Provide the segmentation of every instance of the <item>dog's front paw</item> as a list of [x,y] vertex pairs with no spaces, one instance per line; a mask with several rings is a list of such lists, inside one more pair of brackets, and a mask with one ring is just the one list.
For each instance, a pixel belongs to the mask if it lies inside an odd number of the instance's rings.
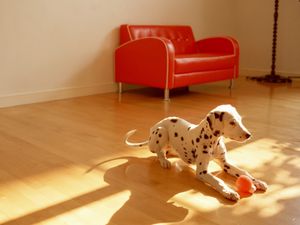
[[257,189],[257,190],[266,191],[268,187],[268,185],[263,181],[256,179],[254,179],[253,182]]
[[222,192],[223,196],[228,199],[232,201],[238,201],[240,199],[240,195],[236,192],[234,190],[227,188],[229,189],[224,189]]
[[169,160],[165,159],[161,160],[160,159],[160,164],[163,168],[168,169],[171,167],[171,162]]

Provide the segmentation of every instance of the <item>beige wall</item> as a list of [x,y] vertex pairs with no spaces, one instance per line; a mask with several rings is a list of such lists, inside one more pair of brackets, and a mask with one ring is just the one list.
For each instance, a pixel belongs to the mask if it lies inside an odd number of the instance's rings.
[[[250,74],[269,72],[271,67],[271,63],[273,26],[274,0],[250,0],[236,0],[236,35],[239,41],[241,49],[241,69]],[[300,2],[297,0],[283,0],[279,2],[279,11],[277,45],[276,70],[283,75],[300,75]]]
[[[113,66],[113,54],[118,42],[118,26],[123,23],[140,24],[188,24],[192,26],[197,39],[208,36],[229,35],[236,36],[241,42],[241,68],[265,70],[269,68],[270,61],[272,12],[273,8],[272,0],[259,1],[231,0],[110,0],[0,0],[0,107],[18,104],[50,100],[111,91],[115,90]],[[300,73],[299,64],[299,8],[299,3],[295,0],[284,0],[282,4],[282,11],[280,15],[280,42],[278,64],[280,69],[294,73]]]
[[[0,0],[0,106],[19,104],[111,91],[115,90],[113,67],[113,53],[118,41],[118,26],[123,23],[146,24],[189,24],[194,27],[196,36],[202,36],[206,35],[231,32],[232,26],[230,15],[232,1],[222,0],[150,0],[49,0]],[[219,15],[216,18],[213,14]]]

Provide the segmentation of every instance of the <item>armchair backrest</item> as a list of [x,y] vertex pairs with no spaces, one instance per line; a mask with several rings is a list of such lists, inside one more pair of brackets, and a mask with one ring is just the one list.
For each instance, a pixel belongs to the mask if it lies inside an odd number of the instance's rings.
[[168,39],[173,43],[175,50],[175,54],[187,54],[196,52],[195,39],[192,30],[191,26],[173,26],[151,25],[121,25],[120,30],[120,45],[130,41],[142,38],[151,37],[160,37]]

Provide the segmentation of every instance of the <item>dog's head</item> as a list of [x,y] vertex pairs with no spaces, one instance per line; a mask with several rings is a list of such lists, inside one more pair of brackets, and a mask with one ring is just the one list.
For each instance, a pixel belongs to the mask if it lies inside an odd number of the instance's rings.
[[220,105],[214,109],[208,114],[206,118],[209,124],[210,128],[215,136],[219,136],[221,135],[227,138],[229,138],[233,140],[242,142],[250,138],[251,136],[250,132],[245,127],[242,122],[242,118],[234,107],[230,105]]

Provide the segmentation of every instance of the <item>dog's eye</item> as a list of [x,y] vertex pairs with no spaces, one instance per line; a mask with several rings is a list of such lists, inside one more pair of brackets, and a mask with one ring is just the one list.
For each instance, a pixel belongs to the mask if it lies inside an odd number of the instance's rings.
[[231,120],[230,125],[235,126],[236,124],[233,120],[232,122]]

